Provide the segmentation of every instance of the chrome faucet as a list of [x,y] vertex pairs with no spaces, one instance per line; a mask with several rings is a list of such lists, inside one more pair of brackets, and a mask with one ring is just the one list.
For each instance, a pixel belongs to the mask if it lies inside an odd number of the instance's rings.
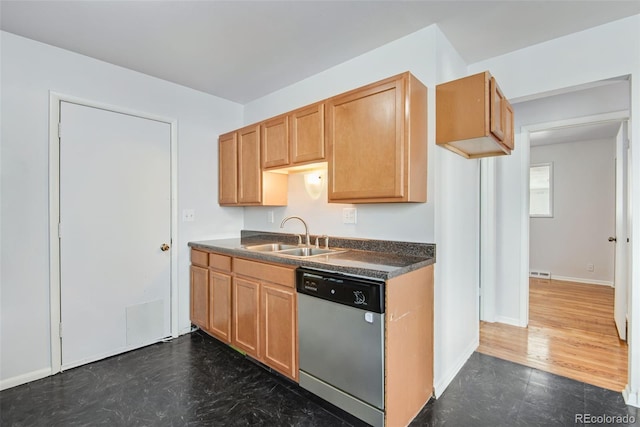
[[306,223],[301,217],[297,216],[290,216],[283,219],[280,225],[280,228],[283,228],[285,223],[289,220],[292,219],[297,219],[302,222],[305,228],[305,234],[306,246],[309,247],[311,246],[311,242],[307,224]]

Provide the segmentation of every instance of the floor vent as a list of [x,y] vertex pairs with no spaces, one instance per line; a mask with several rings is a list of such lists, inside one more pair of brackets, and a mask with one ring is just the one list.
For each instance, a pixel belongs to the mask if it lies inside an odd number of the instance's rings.
[[530,277],[532,278],[549,279],[551,278],[551,273],[547,271],[531,271],[530,273]]

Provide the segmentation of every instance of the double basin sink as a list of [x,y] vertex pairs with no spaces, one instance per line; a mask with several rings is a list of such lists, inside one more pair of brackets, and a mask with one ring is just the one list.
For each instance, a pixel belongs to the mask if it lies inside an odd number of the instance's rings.
[[278,243],[270,243],[266,244],[244,246],[244,249],[257,252],[267,252],[275,255],[287,257],[303,258],[340,253],[346,250],[324,248],[320,248]]

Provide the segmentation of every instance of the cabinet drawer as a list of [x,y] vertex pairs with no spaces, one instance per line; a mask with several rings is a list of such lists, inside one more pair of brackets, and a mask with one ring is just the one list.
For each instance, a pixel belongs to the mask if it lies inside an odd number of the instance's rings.
[[196,250],[192,249],[191,252],[191,263],[198,266],[207,267],[208,265],[208,253],[206,252]]
[[266,281],[293,288],[295,285],[295,268],[279,266],[252,261],[244,259],[236,258],[234,261],[234,272],[244,276],[256,278],[262,281]]
[[229,256],[212,253],[209,254],[208,263],[209,267],[218,270],[227,272],[231,272],[231,257]]

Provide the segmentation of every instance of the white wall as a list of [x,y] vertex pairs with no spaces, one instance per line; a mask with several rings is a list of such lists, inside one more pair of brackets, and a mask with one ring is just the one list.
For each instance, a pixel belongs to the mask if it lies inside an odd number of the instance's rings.
[[[436,286],[434,299],[436,336],[435,334],[434,385],[437,397],[441,394],[479,344],[479,193],[480,189],[479,174],[480,164],[478,160],[469,160],[440,147],[430,150],[435,171],[433,194],[435,192],[435,236],[437,259],[435,274]],[[467,76],[466,65],[442,32],[436,31],[436,84]],[[430,141],[435,141],[435,95],[430,106]],[[430,94],[436,95],[433,87]]]
[[[531,147],[530,158],[531,164],[553,162],[553,178],[554,214],[552,218],[530,218],[530,271],[550,271],[554,279],[579,281],[598,284],[613,285],[614,273],[614,245],[607,241],[608,236],[615,236],[615,139],[603,140],[580,141]],[[587,264],[593,264],[594,268],[593,272],[587,271]]]
[[469,65],[469,74],[489,69],[498,81],[504,93],[508,93],[510,99],[526,98],[592,82],[631,74],[637,66],[640,14],[572,34]]
[[[478,269],[478,161],[467,160],[435,145],[435,84],[466,75],[466,65],[438,28],[432,26],[381,47],[246,105],[245,112],[245,124],[252,123],[408,70],[428,87],[428,202],[424,204],[381,204],[361,205],[327,204],[326,186],[320,198],[314,201],[305,193],[302,175],[290,175],[289,180],[289,206],[281,208],[245,208],[245,228],[249,229],[278,231],[281,218],[290,215],[300,215],[309,223],[310,233],[437,243],[437,254],[435,292],[435,386],[437,396],[441,393],[478,345],[478,313],[477,309]],[[357,207],[357,224],[342,224],[342,207]],[[302,232],[302,226],[286,224],[286,232]],[[275,212],[275,223],[266,222],[269,209]]]
[[528,275],[529,268],[528,259],[528,250],[523,253],[522,242],[528,242],[528,215],[527,213],[525,235],[521,231],[523,224],[520,213],[528,210],[528,192],[523,192],[521,179],[526,175],[526,185],[528,189],[528,167],[526,171],[519,166],[523,163],[528,163],[529,155],[528,147],[523,146],[520,136],[515,134],[515,148],[511,155],[495,158],[495,181],[496,195],[495,199],[496,233],[496,255],[495,262],[496,268],[494,293],[495,321],[518,326],[526,326],[525,322],[521,321],[521,300],[523,296],[522,289],[518,286],[523,274]]
[[[511,98],[527,97],[600,80],[626,75],[631,75],[631,133],[630,137],[633,153],[640,142],[640,48],[640,14],[573,34],[470,65],[470,73],[488,69],[495,75],[506,95]],[[503,237],[504,246],[498,257],[498,265],[502,268],[496,284],[496,295],[504,296],[503,304],[496,304],[496,310],[504,310],[501,315],[527,322],[527,308],[521,291],[527,280],[528,268],[528,256],[520,256],[519,264],[513,254],[519,247],[528,252],[528,220],[524,224],[528,209],[525,195],[528,190],[528,141],[523,143],[521,128],[516,128],[516,153],[521,152],[516,156],[505,157],[496,162],[498,171],[504,171],[498,192],[498,216],[505,220],[499,231]],[[632,265],[630,325],[630,353],[629,388],[625,393],[627,401],[640,406],[640,299],[634,296],[640,292],[640,268]],[[637,225],[632,230],[631,242],[632,259],[636,259],[640,249],[640,193],[636,185],[632,190],[632,222]],[[631,156],[632,182],[640,183],[640,154],[636,153]]]
[[[261,120],[405,71],[411,71],[428,89],[428,95],[432,100],[435,80],[435,26],[422,30],[365,54],[250,103],[245,106],[245,125]],[[326,193],[319,199],[325,203],[314,203],[312,210],[305,191],[296,192],[300,187],[292,184],[292,180],[303,179],[292,175],[290,179],[289,203],[287,207],[275,209],[275,223],[268,224],[265,208],[245,208],[245,228],[261,230],[279,230],[280,219],[288,215],[302,215],[308,223],[312,233],[429,242],[434,242],[434,226],[433,179],[428,179],[428,204],[389,204],[357,205],[358,224],[342,224],[342,208],[353,206],[345,204],[326,204]],[[434,160],[429,157],[429,177],[432,177]],[[433,153],[433,145],[429,145],[429,153]],[[434,133],[431,125],[428,132]],[[428,141],[433,144],[431,136]]]
[[49,90],[97,102],[178,120],[178,211],[187,208],[196,210],[196,220],[191,223],[179,223],[178,240],[172,247],[178,251],[179,329],[183,332],[189,329],[189,253],[186,245],[189,240],[237,235],[243,220],[241,212],[230,208],[220,208],[217,203],[217,135],[241,124],[242,107],[238,104],[67,51],[2,32],[1,37],[2,166],[1,201],[0,362],[0,388],[27,381],[48,374],[51,368],[50,351],[48,203]]

